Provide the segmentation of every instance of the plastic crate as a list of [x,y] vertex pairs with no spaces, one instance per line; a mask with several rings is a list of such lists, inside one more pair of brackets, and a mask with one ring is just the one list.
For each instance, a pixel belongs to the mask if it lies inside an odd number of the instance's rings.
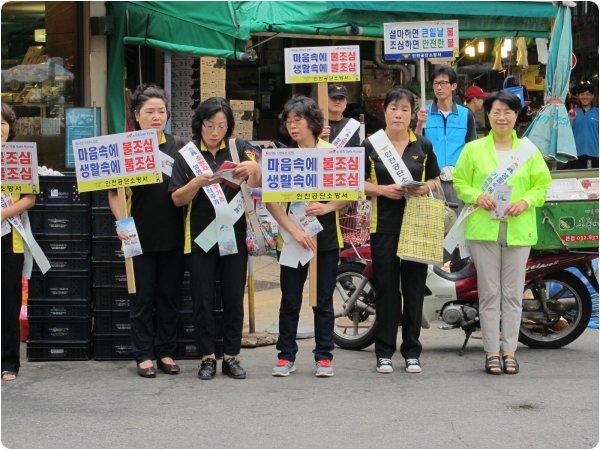
[[115,219],[109,208],[92,208],[92,236],[95,238],[116,238]]
[[197,359],[201,356],[197,348],[195,341],[189,340],[185,341],[178,341],[177,344],[175,359]]
[[66,236],[56,236],[52,237],[40,236],[36,236],[36,240],[46,255],[49,258],[55,255],[79,255],[81,256],[90,254],[91,244],[89,237],[76,239]]
[[28,300],[27,311],[28,318],[35,319],[52,318],[69,317],[74,318],[89,319],[91,316],[91,307],[90,303],[84,300],[51,300],[46,299],[42,300]]
[[124,334],[129,335],[131,332],[131,327],[129,311],[94,311],[94,329],[96,334],[109,334],[113,335]]
[[101,191],[93,191],[91,194],[91,203],[93,208],[107,208],[109,207],[108,198],[108,193],[105,189]]
[[[45,255],[48,257],[51,267],[47,274],[51,273],[70,272],[89,273],[90,269],[90,262],[88,257],[83,258],[77,257],[70,257],[70,255]],[[39,272],[39,266],[34,265],[33,271]]]
[[599,204],[597,200],[589,200],[587,201],[564,201],[548,202],[540,208],[536,208],[536,214],[538,237],[538,242],[532,247],[536,250],[562,250],[564,244],[570,249],[598,248],[599,240],[599,224],[598,220]]
[[95,262],[92,267],[92,282],[94,287],[127,287],[127,281],[124,263],[106,262]]
[[94,238],[92,241],[92,260],[95,262],[124,262],[124,258],[121,241],[116,237],[114,238]]
[[65,205],[90,206],[90,193],[79,193],[77,189],[77,183],[75,174],[69,174],[64,176],[39,176],[40,186],[40,193],[36,198],[36,205]]
[[33,272],[32,277],[29,281],[28,288],[28,295],[29,299],[85,299],[89,300],[91,298],[90,281],[89,274],[77,272],[54,272],[50,271],[46,274],[42,275],[38,272]]
[[182,310],[193,310],[193,304],[190,290],[189,289],[189,285],[187,289],[186,290],[185,285],[182,290],[180,303],[179,305],[179,309]]
[[91,228],[89,209],[84,206],[78,209],[70,208],[61,208],[56,206],[48,207],[43,206],[41,207],[34,207],[29,213],[29,217],[32,231],[34,235],[57,236],[80,236],[85,237],[89,236]]
[[131,303],[131,294],[128,293],[126,288],[100,287],[94,287],[92,290],[92,294],[94,309],[100,311],[102,310],[107,311],[129,311]]
[[91,337],[92,320],[88,318],[84,319],[77,317],[45,318],[34,318],[30,317],[28,320],[29,324],[29,340],[34,341],[89,341]]
[[130,336],[126,335],[102,335],[96,334],[94,337],[94,359],[99,361],[118,360],[133,360],[132,344]]
[[178,331],[178,335],[177,340],[181,341],[195,340],[195,331],[196,329],[194,324],[192,315],[192,311],[179,311]]
[[30,341],[27,344],[27,361],[85,361],[91,359],[91,348],[90,341],[68,342],[55,341],[57,342],[38,341],[34,342]]

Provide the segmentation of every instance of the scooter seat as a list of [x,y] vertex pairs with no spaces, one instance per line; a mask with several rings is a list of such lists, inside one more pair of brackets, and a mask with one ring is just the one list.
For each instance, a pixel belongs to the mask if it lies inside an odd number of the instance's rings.
[[474,265],[471,260],[465,267],[456,272],[448,272],[444,270],[438,266],[433,266],[433,270],[435,274],[449,281],[455,282],[464,279],[474,276],[476,272]]

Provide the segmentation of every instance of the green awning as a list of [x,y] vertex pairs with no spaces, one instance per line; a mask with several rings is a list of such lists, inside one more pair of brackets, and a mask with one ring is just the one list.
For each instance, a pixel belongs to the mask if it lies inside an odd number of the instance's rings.
[[[264,2],[234,2],[237,16],[243,18],[243,22],[248,24],[251,33],[264,32],[277,32],[298,34],[339,36],[352,34],[348,31],[351,24],[362,28],[361,34],[365,36],[383,38],[383,22],[394,22],[459,19],[460,38],[488,38],[513,36],[536,37],[549,37],[550,30],[549,21],[556,13],[556,8],[549,2],[406,2],[330,2],[266,1]],[[458,13],[469,10],[470,14]],[[446,11],[454,14],[439,14]],[[387,7],[384,11],[378,10]]]
[[107,2],[108,13],[114,17],[115,31],[110,37],[108,55],[109,60],[107,105],[108,109],[108,126],[111,133],[122,132],[125,128],[124,103],[124,44],[145,45],[166,51],[204,56],[214,56],[234,59],[239,58],[245,48],[245,42],[248,31],[237,21],[234,10],[229,2]]

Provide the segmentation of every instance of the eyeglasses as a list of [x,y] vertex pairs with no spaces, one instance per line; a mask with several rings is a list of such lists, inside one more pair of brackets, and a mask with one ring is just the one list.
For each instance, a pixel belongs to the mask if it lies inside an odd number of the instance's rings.
[[215,125],[209,122],[203,122],[203,127],[210,131],[218,130],[221,131],[227,129],[227,123],[222,123]]
[[451,84],[451,82],[447,81],[435,81],[434,83],[433,81],[433,86],[436,87],[445,87]]
[[287,126],[291,126],[293,124],[297,125],[305,119],[301,117],[297,117],[293,119],[288,119],[283,123]]
[[494,118],[505,117],[511,117],[515,115],[515,111],[508,109],[510,110],[501,111],[497,110],[491,111],[489,115]]

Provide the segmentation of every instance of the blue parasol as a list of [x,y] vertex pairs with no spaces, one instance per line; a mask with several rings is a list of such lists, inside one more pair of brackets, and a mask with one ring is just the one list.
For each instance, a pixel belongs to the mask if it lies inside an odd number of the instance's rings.
[[554,159],[559,162],[566,162],[578,158],[572,129],[564,102],[568,93],[571,70],[572,39],[571,28],[571,10],[563,2],[558,6],[558,11],[552,31],[549,49],[548,63],[546,69],[546,79],[545,104],[524,133],[542,152],[548,159]]

